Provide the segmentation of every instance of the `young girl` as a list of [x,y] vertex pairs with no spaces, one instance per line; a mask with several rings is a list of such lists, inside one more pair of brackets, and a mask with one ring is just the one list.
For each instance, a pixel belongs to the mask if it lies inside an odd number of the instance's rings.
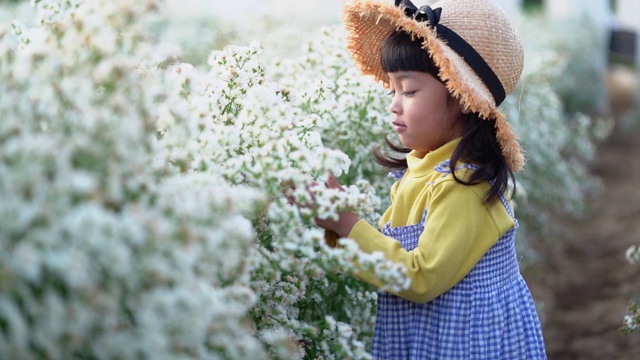
[[[509,198],[508,183],[524,164],[523,154],[515,136],[498,106],[520,79],[524,58],[521,42],[505,14],[489,0],[444,0],[434,5],[417,8],[409,1],[396,0],[395,5],[368,0],[355,0],[345,6],[343,18],[348,32],[348,46],[356,63],[364,74],[372,75],[391,90],[392,125],[404,146],[396,146],[387,141],[395,157],[378,151],[375,155],[377,161],[393,171],[398,180],[391,188],[392,203],[380,220],[380,231],[351,213],[341,213],[337,221],[317,220],[318,226],[355,240],[365,252],[381,252],[389,259],[406,266],[411,282],[409,289],[395,294],[380,291],[372,353],[378,359],[546,359],[539,321],[529,290],[520,274],[514,242],[517,225]],[[334,178],[328,180],[329,187],[341,188]],[[378,285],[369,274],[362,274],[362,279]]]

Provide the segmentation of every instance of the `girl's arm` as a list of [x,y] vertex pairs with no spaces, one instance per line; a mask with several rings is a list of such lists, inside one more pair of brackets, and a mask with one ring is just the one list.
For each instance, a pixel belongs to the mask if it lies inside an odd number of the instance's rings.
[[[500,202],[488,207],[482,201],[483,192],[481,187],[459,185],[452,179],[436,184],[427,203],[427,214],[424,230],[420,237],[416,248],[408,251],[403,248],[397,240],[387,237],[369,224],[361,220],[354,225],[348,237],[355,240],[366,253],[382,252],[387,259],[403,264],[406,268],[411,282],[409,289],[395,294],[412,301],[422,303],[429,301],[447,291],[467,275],[482,257],[506,231],[514,226],[514,222]],[[362,273],[361,278],[374,285],[379,286],[373,274]]]

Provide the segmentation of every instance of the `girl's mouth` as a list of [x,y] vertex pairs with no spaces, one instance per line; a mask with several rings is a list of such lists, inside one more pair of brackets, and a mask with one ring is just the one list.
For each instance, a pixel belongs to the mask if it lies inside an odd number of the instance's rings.
[[394,126],[395,131],[399,133],[407,129],[406,125],[403,124],[399,122],[395,121],[393,123],[392,121],[393,128]]

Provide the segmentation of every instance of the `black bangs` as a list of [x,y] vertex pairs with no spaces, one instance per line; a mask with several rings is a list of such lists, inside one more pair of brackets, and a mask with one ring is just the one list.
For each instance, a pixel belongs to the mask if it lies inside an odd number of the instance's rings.
[[401,31],[395,31],[387,38],[383,44],[381,52],[381,66],[384,72],[413,71],[417,71],[429,73],[438,79],[438,69],[434,64],[427,51],[422,48],[422,40],[417,38],[414,41],[408,33]]

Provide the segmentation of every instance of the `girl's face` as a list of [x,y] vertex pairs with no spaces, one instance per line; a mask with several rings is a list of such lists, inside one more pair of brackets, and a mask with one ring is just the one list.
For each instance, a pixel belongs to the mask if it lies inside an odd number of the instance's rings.
[[450,96],[444,84],[426,72],[412,71],[400,71],[389,73],[393,98],[389,108],[393,116],[393,125],[404,146],[415,151],[419,157],[423,157],[428,153],[462,135],[462,124],[455,120],[462,114],[459,102]]

